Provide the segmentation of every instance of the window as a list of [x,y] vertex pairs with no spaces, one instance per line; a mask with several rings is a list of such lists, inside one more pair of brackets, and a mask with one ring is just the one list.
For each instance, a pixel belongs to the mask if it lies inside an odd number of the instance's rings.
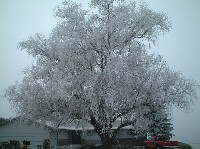
[[135,135],[134,131],[131,129],[129,129],[129,134],[131,135]]
[[87,136],[92,136],[93,134],[93,130],[87,130]]
[[158,136],[157,139],[159,141],[165,141],[165,138],[162,136]]

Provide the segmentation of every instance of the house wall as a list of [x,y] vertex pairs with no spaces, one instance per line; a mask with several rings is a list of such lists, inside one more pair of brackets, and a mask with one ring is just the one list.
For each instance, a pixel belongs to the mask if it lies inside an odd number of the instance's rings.
[[[76,132],[73,130],[59,130],[58,133],[58,141],[57,138],[57,132],[56,130],[52,130],[50,133],[50,143],[51,147],[56,147],[58,142],[58,146],[64,146],[69,144],[73,144],[72,140],[73,134],[74,133]],[[100,138],[97,133],[93,130],[90,130],[88,131],[77,132],[80,133],[81,139],[80,145],[81,144],[99,144],[101,143]]]
[[[137,141],[141,139],[138,139],[130,130],[126,129],[123,129],[121,130],[117,133],[116,138],[119,142],[119,143],[124,144],[128,144],[132,145],[134,144],[138,144],[142,141],[138,141],[140,142]],[[101,141],[99,135],[93,130],[88,130],[82,133],[82,140],[83,144],[101,144]]]
[[132,130],[126,129],[122,129],[118,132],[117,133],[116,137],[119,138],[132,138],[136,136],[130,131]]
[[98,134],[93,130],[86,130],[88,131],[83,131],[82,134],[81,138],[82,136],[82,144],[101,144],[100,138]]
[[56,131],[57,130],[52,130],[50,133],[50,146],[52,147],[56,147],[58,143],[58,146],[64,146],[68,144],[71,144],[71,139],[69,135],[68,136],[68,131],[66,130],[60,129],[62,130]]
[[37,148],[37,145],[40,144],[42,145],[44,139],[49,139],[49,132],[47,128],[36,125],[26,125],[23,123],[19,121],[15,121],[8,124],[1,126],[0,127],[0,141],[3,141],[10,142],[10,140],[14,140],[19,141],[20,144],[22,144],[23,140],[25,140],[30,141],[30,145],[29,148],[33,149]]
[[[118,142],[119,143],[125,145],[135,146],[139,146],[143,145],[143,143],[145,139],[145,138],[135,136],[129,129],[123,129],[121,130],[117,133],[116,138]],[[82,133],[82,144],[101,144],[101,141],[99,135],[93,130],[88,130],[90,131],[86,131]]]
[[145,139],[144,137],[140,137],[134,134],[131,130],[127,129],[123,129],[118,132],[116,137],[119,143],[123,145],[136,146],[142,146],[145,140]]

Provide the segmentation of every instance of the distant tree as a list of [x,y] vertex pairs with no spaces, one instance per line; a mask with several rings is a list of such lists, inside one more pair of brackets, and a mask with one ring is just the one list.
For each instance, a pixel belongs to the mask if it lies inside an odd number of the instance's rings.
[[175,135],[171,132],[174,130],[173,125],[171,121],[171,119],[166,116],[162,121],[161,125],[161,129],[160,134],[163,134],[166,138],[166,139],[170,140],[168,139],[172,138],[173,135]]
[[0,118],[0,126],[2,126],[10,122],[10,120],[5,118]]
[[[164,136],[168,141],[173,135],[171,131],[173,130],[173,125],[170,118],[169,119],[169,114],[164,112],[167,112],[163,110],[161,112],[160,110],[156,111],[153,110],[151,113],[151,116],[149,116],[149,119],[146,119],[149,121],[149,125],[148,134],[152,136],[159,135],[161,135]],[[160,116],[161,115],[163,116]]]
[[[8,99],[17,107],[20,115],[30,121],[50,122],[56,127],[63,125],[72,121],[76,122],[84,127],[84,122],[90,122],[94,127],[94,129],[100,137],[103,144],[108,149],[113,145],[116,132],[128,125],[132,125],[136,127],[142,126],[144,130],[149,125],[144,123],[145,119],[144,115],[150,111],[148,101],[160,103],[154,106],[160,106],[164,107],[176,105],[181,108],[188,108],[195,98],[195,89],[196,85],[193,80],[185,78],[179,73],[170,69],[160,56],[155,54],[148,54],[146,47],[150,44],[155,43],[160,34],[169,31],[171,25],[165,13],[157,13],[147,7],[145,3],[141,4],[137,8],[135,3],[128,3],[122,0],[91,0],[91,9],[87,11],[82,10],[80,5],[66,1],[58,8],[56,14],[62,20],[53,30],[48,38],[40,34],[38,34],[19,44],[22,49],[26,49],[26,51],[36,59],[35,65],[25,71],[25,76],[21,82],[11,86],[7,90],[5,94]],[[114,132],[111,130],[115,121],[121,117],[122,122]]]

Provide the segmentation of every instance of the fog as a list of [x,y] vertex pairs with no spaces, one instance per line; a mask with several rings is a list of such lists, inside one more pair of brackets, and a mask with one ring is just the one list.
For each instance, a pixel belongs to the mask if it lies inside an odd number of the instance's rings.
[[[22,70],[26,67],[31,65],[33,59],[24,51],[22,51],[17,48],[19,42],[26,39],[30,36],[36,33],[41,33],[47,35],[56,24],[57,20],[53,17],[54,13],[53,9],[62,1],[60,0],[51,1],[47,0],[1,0],[0,3],[0,90],[3,90],[23,77]],[[145,0],[153,10],[167,13],[172,23],[172,28],[170,32],[161,37],[156,46],[152,46],[153,51],[162,55],[169,65],[175,69],[183,73],[184,76],[194,78],[200,85],[200,68],[199,64],[200,48],[200,1],[196,0],[162,0],[164,1],[156,0],[151,1]],[[174,109],[173,114],[174,131],[173,132],[175,135],[173,139],[191,144],[194,149],[200,148],[200,115],[199,117],[200,109],[200,102],[196,102],[187,113],[177,109]],[[1,97],[0,104],[0,117],[15,117],[14,111],[10,109],[10,105],[7,100]],[[83,0],[84,6],[89,1]]]

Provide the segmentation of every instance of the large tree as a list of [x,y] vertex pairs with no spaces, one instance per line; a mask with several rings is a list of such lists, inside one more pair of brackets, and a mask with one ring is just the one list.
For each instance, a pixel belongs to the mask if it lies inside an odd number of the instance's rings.
[[[93,125],[95,130],[101,138],[103,144],[109,148],[112,146],[115,135],[120,129],[128,125],[139,126],[144,122],[146,123],[145,115],[149,113],[151,105],[148,103],[155,103],[156,108],[175,105],[186,109],[195,98],[195,82],[190,79],[185,78],[179,73],[169,68],[160,55],[150,54],[147,50],[147,46],[156,42],[160,34],[169,31],[171,25],[165,13],[158,13],[148,8],[145,3],[138,6],[134,3],[128,3],[121,0],[91,0],[91,9],[87,11],[83,10],[79,4],[65,1],[57,9],[56,15],[61,19],[60,23],[53,29],[49,37],[38,34],[19,44],[22,50],[24,49],[35,58],[35,64],[30,68],[25,71],[25,76],[21,82],[14,85],[7,89],[6,95],[18,109],[19,114],[29,120],[35,121],[50,122],[56,126],[63,125],[72,121],[81,122],[83,126],[86,121]],[[111,131],[114,122],[121,117],[122,122],[115,131]],[[148,128],[148,125],[143,125],[143,129]]]

